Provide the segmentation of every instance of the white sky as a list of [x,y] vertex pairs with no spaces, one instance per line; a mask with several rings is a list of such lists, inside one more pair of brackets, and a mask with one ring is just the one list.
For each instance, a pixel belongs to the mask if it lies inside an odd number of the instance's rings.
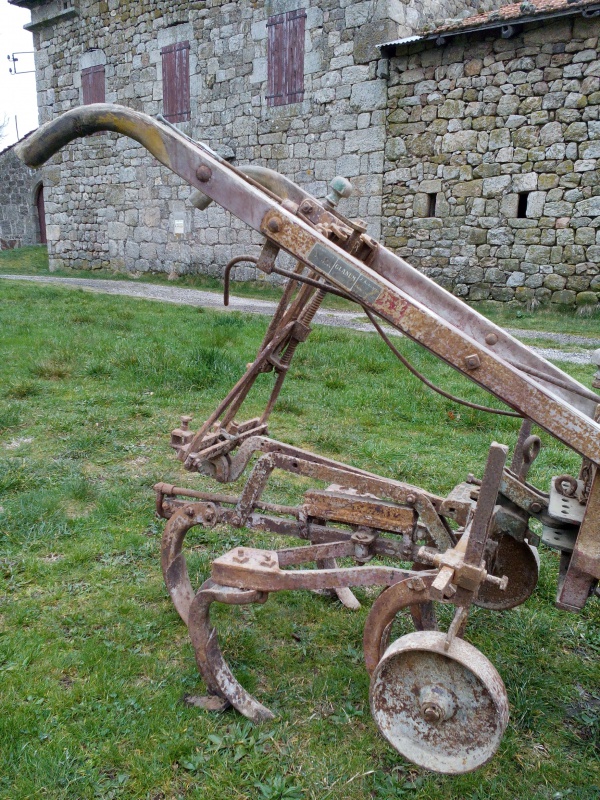
[[8,124],[0,141],[0,151],[17,140],[17,125],[19,138],[38,126],[38,118],[35,85],[35,77],[34,73],[10,75],[9,70],[14,64],[7,60],[7,56],[18,51],[26,51],[18,56],[17,70],[34,70],[33,55],[27,54],[33,51],[33,39],[31,34],[23,29],[23,25],[30,21],[30,14],[28,10],[9,5],[8,0],[0,0],[0,122],[8,116]]

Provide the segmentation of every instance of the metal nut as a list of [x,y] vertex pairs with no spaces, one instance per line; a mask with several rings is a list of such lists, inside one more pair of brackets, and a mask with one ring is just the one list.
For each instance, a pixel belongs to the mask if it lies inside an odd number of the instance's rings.
[[196,175],[197,179],[201,182],[208,182],[212,176],[212,170],[206,165],[202,165],[197,168]]
[[479,368],[481,363],[478,354],[473,354],[466,357],[465,360],[466,367],[469,369],[475,369]]

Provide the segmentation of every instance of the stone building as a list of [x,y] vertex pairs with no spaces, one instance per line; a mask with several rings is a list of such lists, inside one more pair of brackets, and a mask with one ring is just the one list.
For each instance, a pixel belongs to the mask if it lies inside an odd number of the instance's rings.
[[[356,192],[345,204],[343,212],[366,219],[370,231],[459,295],[469,298],[573,300],[582,291],[599,289],[594,210],[599,66],[597,5],[579,0],[534,0],[511,6],[497,0],[470,3],[465,0],[324,0],[268,0],[263,4],[230,3],[220,0],[163,2],[102,0],[10,0],[31,10],[41,122],[81,103],[107,100],[152,114],[163,113],[188,135],[205,141],[236,164],[257,163],[274,168],[321,198],[335,173],[351,178]],[[136,143],[106,133],[73,143],[43,168],[50,266],[110,267],[134,271],[221,271],[230,257],[252,251],[260,239],[217,207],[200,213],[189,206],[190,189],[155,163]],[[250,268],[236,277],[253,277]]]
[[480,299],[596,303],[600,285],[600,5],[555,2],[547,4],[544,14],[530,15],[542,3],[521,4],[435,28],[421,36],[386,45],[381,52],[390,56],[383,204],[385,242],[455,294],[474,301]]
[[13,144],[0,152],[0,250],[45,242],[44,197],[42,178],[38,171],[29,169],[15,156]]

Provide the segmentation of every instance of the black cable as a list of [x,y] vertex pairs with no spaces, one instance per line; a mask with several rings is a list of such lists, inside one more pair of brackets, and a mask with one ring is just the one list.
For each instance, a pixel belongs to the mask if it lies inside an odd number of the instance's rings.
[[329,284],[315,280],[307,276],[303,276],[278,267],[273,267],[271,271],[284,277],[308,284],[323,291],[357,303],[357,300],[346,293],[337,289]]
[[300,282],[304,282],[321,290],[341,297],[356,303],[361,306],[375,329],[392,352],[408,370],[433,391],[458,404],[487,413],[518,418],[522,418],[522,415],[516,412],[492,408],[461,399],[449,393],[432,383],[409,362],[392,343],[378,323],[371,311],[358,300],[347,293],[336,289],[327,284],[314,280],[306,276],[300,276],[284,269],[274,268],[272,271],[285,277],[292,278]]
[[470,408],[488,413],[506,416],[522,418],[522,415],[516,412],[502,410],[484,406],[461,399],[443,390],[431,382],[414,367],[400,352],[393,344],[387,336],[371,312],[367,307],[363,306],[365,313],[385,343],[407,369],[427,386],[442,396],[452,401]]

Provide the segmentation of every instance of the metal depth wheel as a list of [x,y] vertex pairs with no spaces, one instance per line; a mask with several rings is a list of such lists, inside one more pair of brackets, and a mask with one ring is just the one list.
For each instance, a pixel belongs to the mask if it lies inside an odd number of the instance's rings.
[[395,641],[385,652],[371,678],[370,701],[372,715],[381,733],[400,754],[417,765],[439,773],[460,774],[474,770],[486,763],[496,752],[508,722],[508,700],[502,679],[490,661],[473,646],[461,639],[455,638],[449,648],[445,650],[446,633],[434,631],[416,631]]
[[498,545],[491,564],[488,568],[490,573],[498,577],[506,576],[509,580],[506,590],[502,591],[498,586],[484,582],[480,586],[478,594],[474,604],[485,609],[503,611],[517,607],[526,601],[532,594],[538,583],[540,561],[537,549],[526,542],[518,541],[508,534],[502,534],[498,540]]

